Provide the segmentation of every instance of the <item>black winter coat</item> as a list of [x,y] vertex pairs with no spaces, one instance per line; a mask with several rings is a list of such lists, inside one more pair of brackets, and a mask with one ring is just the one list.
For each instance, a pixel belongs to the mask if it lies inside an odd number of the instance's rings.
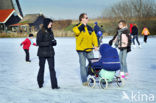
[[135,26],[133,26],[132,29],[132,33],[130,34],[134,35],[138,35],[138,28]]
[[37,56],[42,57],[53,57],[55,54],[53,46],[56,46],[52,44],[52,41],[55,40],[53,34],[53,32],[50,33],[45,30],[40,30],[37,34],[36,42],[39,47],[38,50]]

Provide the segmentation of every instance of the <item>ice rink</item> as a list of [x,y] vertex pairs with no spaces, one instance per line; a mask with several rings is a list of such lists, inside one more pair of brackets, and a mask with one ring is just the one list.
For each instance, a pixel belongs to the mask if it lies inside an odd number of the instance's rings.
[[[126,80],[126,84],[124,87],[120,88],[114,85],[110,86],[105,90],[101,89],[98,87],[94,88],[84,87],[81,84],[80,77],[79,60],[77,52],[75,50],[75,38],[56,38],[58,43],[58,44],[55,48],[55,52],[56,68],[55,68],[57,75],[58,83],[61,88],[60,90],[53,90],[51,89],[49,73],[47,62],[46,61],[45,74],[45,82],[43,88],[39,89],[37,83],[37,79],[36,79],[39,67],[38,62],[37,51],[38,47],[31,46],[30,51],[30,57],[32,61],[31,63],[25,63],[25,53],[20,44],[25,38],[0,38],[0,103],[134,103],[156,103],[156,37],[150,37],[147,44],[143,44],[143,38],[139,39],[143,48],[136,47],[136,49],[132,48],[132,52],[128,53],[127,62],[128,66],[129,74],[128,80]],[[102,41],[107,44],[111,37],[105,37]]]

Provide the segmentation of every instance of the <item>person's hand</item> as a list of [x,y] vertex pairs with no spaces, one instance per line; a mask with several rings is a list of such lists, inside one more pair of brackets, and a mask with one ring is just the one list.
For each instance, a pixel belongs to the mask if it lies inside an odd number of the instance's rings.
[[19,45],[22,46],[22,43]]
[[81,23],[84,24],[84,26],[88,25],[84,22],[82,20]]
[[88,24],[84,23],[82,23],[86,26]]
[[50,41],[50,45],[55,46],[57,45],[57,41],[54,39]]
[[98,47],[94,47],[94,50],[97,51],[100,49]]
[[52,39],[53,45],[54,46],[58,45],[57,44],[57,41],[54,39],[53,41]]

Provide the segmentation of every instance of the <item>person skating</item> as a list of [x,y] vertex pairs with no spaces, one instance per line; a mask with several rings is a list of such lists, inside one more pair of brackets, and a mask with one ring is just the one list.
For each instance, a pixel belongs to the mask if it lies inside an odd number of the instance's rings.
[[102,34],[100,35],[102,35],[99,39],[100,43],[101,46],[102,42],[102,41],[104,37],[103,33],[104,35],[104,31],[105,33],[104,26],[102,24],[100,27],[100,30]]
[[54,89],[58,89],[61,87],[58,87],[56,75],[55,68],[55,61],[54,56],[55,54],[53,46],[56,46],[57,43],[54,37],[53,32],[51,28],[52,28],[53,20],[49,19],[50,18],[45,18],[43,22],[43,26],[42,28],[37,34],[36,42],[39,47],[38,50],[38,54],[37,54],[39,58],[39,70],[37,78],[37,83],[38,81],[39,88],[42,88],[44,83],[44,72],[46,59],[48,61],[50,74],[51,84],[51,88]]
[[120,74],[122,78],[126,78],[124,77],[128,75],[127,62],[126,63],[127,56],[127,52],[130,52],[131,50],[131,39],[129,31],[127,26],[126,21],[122,20],[120,20],[118,25],[120,29],[119,28],[118,33],[114,41],[116,47],[118,47],[120,51],[119,55],[121,66]]
[[92,49],[84,50],[88,48],[93,48],[94,46],[95,50],[98,50],[98,44],[97,37],[95,33],[92,28],[88,25],[87,26],[88,21],[88,17],[86,13],[82,13],[81,15],[80,13],[79,20],[80,23],[73,27],[73,30],[75,34],[76,40],[76,50],[79,56],[80,69],[81,79],[83,86],[88,86],[87,79],[87,72],[86,63],[86,59],[93,58],[94,58],[94,57]]
[[145,27],[142,32],[142,35],[144,35],[144,42],[147,43],[148,35],[149,37],[150,33],[147,27]]
[[134,48],[136,47],[135,44],[135,40],[136,40],[140,48],[141,48],[140,41],[139,43],[138,36],[138,29],[136,24],[134,24],[132,28],[132,32],[131,33],[133,36],[132,40]]
[[25,62],[31,62],[29,52],[30,46],[32,45],[36,46],[36,42],[35,44],[32,40],[33,38],[33,34],[29,34],[29,37],[24,40],[20,45],[22,46],[23,44],[23,48],[26,54],[25,60],[27,61]]
[[97,22],[93,23],[95,24],[94,29],[95,33],[96,33],[98,41],[98,42],[99,47],[102,41],[100,39],[102,35],[102,32],[100,27],[99,27]]

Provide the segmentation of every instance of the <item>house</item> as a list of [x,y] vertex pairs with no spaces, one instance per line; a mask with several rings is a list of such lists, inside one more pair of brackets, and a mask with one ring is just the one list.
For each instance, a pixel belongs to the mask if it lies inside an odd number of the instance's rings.
[[23,19],[19,22],[19,24],[24,25],[30,26],[29,27],[29,31],[38,31],[40,29],[40,25],[42,24],[45,17],[43,14],[28,14],[26,15],[25,15]]
[[0,0],[0,29],[1,31],[6,30],[7,30],[8,26],[14,24],[18,23],[23,17],[23,14],[18,0]]

